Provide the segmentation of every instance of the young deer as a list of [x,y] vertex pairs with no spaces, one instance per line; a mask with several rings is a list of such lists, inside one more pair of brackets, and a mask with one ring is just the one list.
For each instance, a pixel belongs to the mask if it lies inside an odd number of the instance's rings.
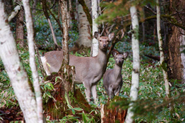
[[114,58],[115,62],[115,65],[113,69],[110,69],[106,71],[103,77],[103,85],[105,89],[107,94],[108,94],[109,98],[111,99],[116,95],[118,96],[120,92],[122,85],[123,84],[121,70],[122,72],[122,65],[124,61],[127,57],[128,54],[126,53],[119,53],[118,51],[114,50],[113,53]]
[[[113,39],[114,35],[113,33],[109,34],[109,36],[101,36],[96,32],[94,35],[94,37],[98,39],[99,43],[99,46],[98,55],[94,57],[78,57],[74,55],[69,55],[69,65],[74,66],[75,66],[75,73],[76,71],[75,78],[75,83],[83,83],[86,89],[85,90],[86,97],[88,102],[90,102],[91,92],[95,103],[97,100],[96,101],[97,98],[96,85],[103,75],[106,69],[107,59],[107,50],[109,42]],[[62,51],[50,51],[52,52],[48,52],[41,58],[43,63],[44,68],[47,74],[48,75],[49,75],[53,72],[58,72],[61,66],[63,58],[63,54]]]

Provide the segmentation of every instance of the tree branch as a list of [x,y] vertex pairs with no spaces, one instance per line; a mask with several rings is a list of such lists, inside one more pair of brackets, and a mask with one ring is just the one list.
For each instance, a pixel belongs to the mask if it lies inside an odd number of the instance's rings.
[[55,44],[56,47],[59,48],[59,46],[56,40],[56,37],[51,23],[49,15],[47,9],[46,0],[42,0],[42,6],[44,14],[49,24],[52,34],[53,40]]
[[14,12],[13,10],[8,18],[8,22],[10,22],[18,13],[22,6],[21,5],[17,5],[14,9]]
[[53,13],[52,13],[50,9],[48,9],[50,13],[55,20],[57,22],[62,33],[63,35],[63,29],[60,23],[59,19],[57,19]]

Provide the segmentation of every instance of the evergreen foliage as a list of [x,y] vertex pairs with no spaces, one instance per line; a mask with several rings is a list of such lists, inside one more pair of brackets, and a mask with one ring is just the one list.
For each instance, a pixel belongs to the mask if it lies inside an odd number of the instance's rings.
[[[141,67],[139,91],[139,100],[135,102],[134,106],[135,118],[134,116],[136,122],[149,122],[153,123],[164,122],[174,122],[172,123],[181,122],[185,122],[185,96],[184,89],[185,85],[181,84],[178,84],[177,80],[170,80],[173,84],[170,89],[171,93],[171,98],[167,99],[165,97],[165,90],[162,71],[158,61],[153,60],[145,56],[144,54],[152,54],[158,57],[159,53],[158,48],[156,48],[157,45],[154,40],[155,36],[154,34],[147,34],[146,36],[147,42],[141,42],[140,49],[141,63]],[[136,6],[140,13],[140,19],[142,19],[142,7],[148,4],[152,6],[156,6],[155,0],[135,0],[131,1],[125,0],[118,0],[115,2],[102,2],[101,5],[103,13],[97,20],[98,23],[106,22],[113,23],[119,23],[122,18],[125,24],[130,22],[130,18],[129,11],[131,5],[136,5]],[[123,39],[123,40],[116,44],[115,48],[120,51],[124,51],[129,52],[130,55],[128,59],[125,60],[122,68],[123,80],[123,86],[120,95],[122,99],[111,104],[110,107],[114,105],[118,106],[123,109],[128,108],[128,104],[131,102],[128,99],[130,91],[131,81],[132,65],[131,46],[130,39],[127,34]],[[53,38],[52,40],[51,32],[49,28],[48,23],[42,11],[38,11],[35,16],[34,20],[36,44],[46,47],[54,47]],[[10,107],[17,106],[18,104],[6,72],[4,69],[2,61],[0,59],[0,107]],[[101,80],[97,86],[97,91],[99,103],[97,106],[92,103],[91,106],[96,108],[92,112],[100,113],[97,107],[101,105],[107,103],[108,97],[103,87],[103,81]],[[28,74],[28,77],[31,78],[31,71],[29,65],[29,55],[27,47],[21,48],[17,45],[21,60],[24,67]],[[48,82],[40,84],[43,91],[43,95],[44,103],[47,103],[50,98],[55,98],[51,95],[50,91],[54,89],[53,83]],[[74,22],[72,23],[73,27],[69,33],[70,40],[69,45],[71,48],[78,37],[77,24],[78,23]],[[60,30],[57,24],[51,15],[52,23],[59,46],[62,40],[62,35]],[[79,114],[82,118],[82,122],[96,122],[92,115],[84,112]],[[61,119],[60,118],[60,122],[79,122],[79,117],[75,117],[72,115],[67,115]],[[114,66],[114,60],[111,56],[108,63],[107,69],[112,69]],[[79,107],[69,109],[76,115],[80,109]],[[85,96],[84,91],[85,89],[83,85],[77,85],[77,88],[79,88]],[[12,31],[13,31],[15,35],[15,23],[11,22]],[[41,10],[43,8],[37,3],[37,8]],[[56,16],[57,16],[56,10],[56,9],[51,9]],[[85,56],[83,55],[76,52],[76,56]],[[156,44],[153,45],[149,45],[148,41]],[[42,77],[40,70],[39,71],[39,76]],[[48,119],[47,117],[47,122],[53,122]],[[116,100],[117,96],[113,99]],[[89,56],[90,52],[89,54],[84,55]],[[38,60],[37,65],[39,66]],[[184,53],[185,51],[181,51]],[[0,117],[1,120],[1,114]]]

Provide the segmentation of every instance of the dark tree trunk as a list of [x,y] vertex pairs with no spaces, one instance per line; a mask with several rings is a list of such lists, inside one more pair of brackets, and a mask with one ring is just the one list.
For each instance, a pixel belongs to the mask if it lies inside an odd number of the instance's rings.
[[[24,27],[23,29],[24,23],[24,12],[23,8],[21,8],[16,18],[16,43],[20,45],[20,47],[24,47]],[[22,0],[17,1],[19,2]]]
[[12,13],[13,7],[13,0],[4,0],[5,9],[5,13],[6,11],[7,15],[10,15],[11,11]]
[[68,46],[68,27],[69,29],[68,25],[69,27],[68,22],[68,17],[67,19],[69,12],[67,6],[68,6],[67,4],[67,0],[62,0],[60,1],[61,11],[62,18],[63,32],[63,39],[62,44],[63,54],[64,60],[64,64],[69,64],[69,53],[68,49],[69,51]]
[[176,26],[172,27],[172,34],[169,40],[168,46],[169,50],[169,65],[168,63],[169,69],[169,78],[172,79],[176,79],[180,81],[182,78],[181,62],[180,49],[179,34],[178,27],[174,27]]
[[[178,80],[178,83],[185,83],[185,79],[183,75],[184,75],[184,71],[185,67],[183,63],[184,63],[183,58],[184,60],[184,53],[181,52],[181,47],[184,45],[185,41],[183,37],[185,31],[179,27],[173,26],[171,28],[171,33],[168,38],[168,69],[169,81],[170,79],[172,83],[174,79],[175,80]],[[185,10],[184,5],[185,7],[185,1],[183,0],[172,0],[172,1],[169,5],[169,6],[171,13],[173,13],[175,17],[178,22],[179,23],[183,25],[183,24],[185,20],[185,16],[184,12]]]

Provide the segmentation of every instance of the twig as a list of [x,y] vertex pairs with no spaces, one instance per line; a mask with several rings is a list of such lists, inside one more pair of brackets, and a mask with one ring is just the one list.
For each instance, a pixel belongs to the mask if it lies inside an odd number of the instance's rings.
[[48,21],[52,34],[53,39],[55,44],[58,49],[59,47],[59,46],[56,40],[55,34],[51,23],[50,18],[48,13],[46,4],[46,0],[42,0],[42,6],[44,13],[44,14]]

